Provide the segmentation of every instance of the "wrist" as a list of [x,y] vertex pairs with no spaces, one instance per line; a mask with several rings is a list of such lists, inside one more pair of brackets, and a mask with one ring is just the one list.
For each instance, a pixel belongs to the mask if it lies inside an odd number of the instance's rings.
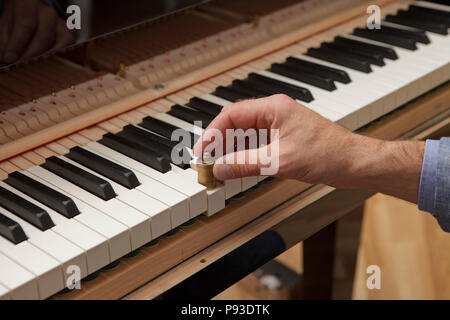
[[424,152],[424,142],[418,141],[385,141],[355,134],[353,134],[349,140],[349,147],[341,166],[340,171],[340,177],[336,181],[335,186],[342,188],[359,188],[372,190],[396,196],[409,201],[417,203],[418,191]]

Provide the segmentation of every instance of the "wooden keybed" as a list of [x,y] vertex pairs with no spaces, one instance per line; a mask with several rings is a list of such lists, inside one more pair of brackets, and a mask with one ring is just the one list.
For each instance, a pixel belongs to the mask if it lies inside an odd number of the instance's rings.
[[[227,85],[233,79],[241,77],[253,68],[266,66],[269,61],[282,60],[294,50],[299,51],[296,43],[318,34],[327,39],[365,21],[365,17],[357,18],[365,13],[366,4],[335,12],[336,8],[344,8],[340,5],[330,5],[319,14],[328,18],[308,24],[300,29],[288,25],[282,35],[244,50],[237,50],[234,55],[215,61],[214,66],[206,65],[186,74],[174,76],[174,72],[162,72],[162,76],[156,79],[155,84],[163,83],[163,87],[142,88],[133,82],[134,89],[128,97],[86,112],[29,135],[22,136],[0,147],[0,179],[6,178],[8,173],[43,163],[49,156],[66,154],[71,147],[85,144],[100,139],[105,132],[119,132],[122,127],[130,123],[139,123],[145,116],[167,111],[173,103],[183,103],[196,95],[209,92],[219,85]],[[95,280],[82,283],[83,289],[55,296],[58,299],[116,299],[124,296],[150,280],[156,278],[154,289],[158,287],[158,277],[184,261],[196,264],[196,268],[200,269],[212,262],[208,260],[202,261],[195,256],[216,242],[221,241],[234,232],[271,210],[306,190],[311,190],[296,198],[297,209],[319,199],[333,190],[327,187],[316,187],[296,181],[276,179],[265,183],[256,190],[248,191],[243,199],[233,199],[223,211],[210,218],[199,217],[193,225],[181,227],[176,234],[162,238],[156,246],[142,249],[137,256],[121,259],[120,264],[112,270],[102,271]],[[439,123],[448,126],[448,107],[450,99],[450,89],[446,85],[389,116],[367,129],[363,133],[386,139],[393,139],[427,121],[441,116]],[[394,11],[406,4],[388,0],[377,1],[388,11]],[[154,294],[138,294],[129,297],[144,298],[155,297],[159,291],[155,289]],[[173,280],[170,285],[161,286],[166,289],[187,277],[186,274]],[[319,13],[311,14],[311,20],[318,17]],[[267,229],[271,226],[262,226],[258,232]],[[223,255],[232,250],[231,248],[221,252]],[[326,16],[330,12],[334,12],[333,16]]]

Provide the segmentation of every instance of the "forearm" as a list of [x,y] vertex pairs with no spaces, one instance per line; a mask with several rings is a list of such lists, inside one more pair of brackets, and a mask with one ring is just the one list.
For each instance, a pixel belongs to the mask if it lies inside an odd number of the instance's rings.
[[335,180],[335,186],[346,188],[362,188],[376,191],[395,196],[414,203],[418,202],[418,193],[425,143],[421,141],[384,141],[354,134],[351,138],[350,142],[351,146],[348,151],[341,171],[340,178]]

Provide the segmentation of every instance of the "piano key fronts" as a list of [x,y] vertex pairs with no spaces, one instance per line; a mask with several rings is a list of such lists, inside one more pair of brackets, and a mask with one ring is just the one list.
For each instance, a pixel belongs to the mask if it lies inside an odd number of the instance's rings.
[[[383,21],[381,31],[367,30],[359,20],[351,21],[304,39],[298,39],[287,46],[202,81],[178,92],[168,94],[149,104],[135,106],[133,111],[105,115],[95,126],[69,131],[67,137],[29,151],[0,167],[9,172],[0,184],[0,298],[18,298],[45,299],[67,286],[68,266],[78,265],[82,279],[201,215],[211,216],[225,208],[227,201],[260,184],[265,177],[248,177],[219,182],[211,191],[198,182],[196,173],[189,165],[173,163],[170,155],[173,148],[191,157],[193,144],[199,139],[199,135],[227,104],[240,100],[283,93],[325,117],[351,130],[355,130],[373,121],[449,79],[450,39],[448,35],[449,7],[429,5],[422,2],[410,5],[393,5]],[[103,74],[77,67],[78,73],[70,72],[72,64],[53,57],[41,68],[59,71],[65,82],[61,85],[55,76],[37,75],[25,68],[28,80],[21,83],[14,74],[0,79],[0,93],[8,98],[0,106],[4,112],[0,114],[0,142],[5,145],[78,116],[97,113],[106,104],[115,106],[128,97],[144,93],[154,94],[155,79],[162,80],[154,74],[163,73],[164,67],[155,72],[159,60],[151,62],[136,49],[132,49],[134,62],[127,68],[125,79],[109,73]],[[98,57],[108,45],[106,41],[96,49],[94,61],[107,72],[114,71],[115,59],[101,63]],[[39,87],[33,88],[34,81],[50,81],[56,89],[39,98]],[[191,137],[180,146],[170,138],[177,128]],[[225,30],[220,22],[216,30]],[[114,53],[114,58],[120,55],[122,49]],[[200,33],[193,40],[207,35]],[[8,109],[6,104],[13,104],[14,108]],[[183,61],[178,66],[182,72]],[[133,107],[129,102],[127,110]]]

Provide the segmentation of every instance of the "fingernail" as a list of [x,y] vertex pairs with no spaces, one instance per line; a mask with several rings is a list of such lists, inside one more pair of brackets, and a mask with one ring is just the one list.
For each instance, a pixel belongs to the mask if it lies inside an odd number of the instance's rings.
[[234,177],[234,175],[230,165],[226,164],[216,164],[214,167],[214,175],[216,178],[217,179],[222,181],[235,178]]
[[16,61],[17,59],[17,54],[13,52],[9,51],[4,54],[4,58],[3,59],[5,63],[12,63]]

